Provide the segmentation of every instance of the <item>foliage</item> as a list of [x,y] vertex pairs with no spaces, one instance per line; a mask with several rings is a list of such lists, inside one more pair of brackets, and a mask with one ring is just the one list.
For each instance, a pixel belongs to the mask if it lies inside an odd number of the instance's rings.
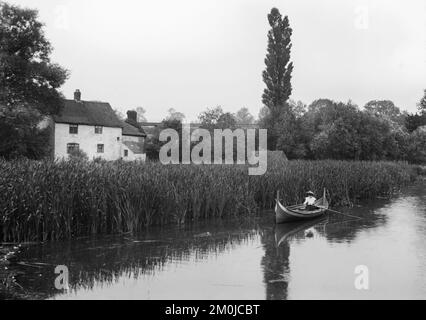
[[407,152],[410,141],[410,133],[404,125],[406,115],[400,113],[391,101],[380,102],[374,101],[367,104],[363,111],[350,101],[346,103],[337,102],[327,99],[320,99],[315,101],[305,110],[301,107],[298,114],[287,127],[293,126],[293,142],[290,138],[286,139],[291,151],[286,153],[291,157],[314,159],[369,160],[404,160],[411,161],[412,153]]
[[257,209],[273,208],[276,191],[280,190],[286,205],[300,202],[307,189],[321,194],[324,187],[328,189],[332,204],[351,204],[359,199],[373,198],[379,195],[389,195],[415,178],[415,168],[404,163],[372,162],[312,161],[270,162],[265,176],[248,176],[246,166],[212,165],[208,166],[186,165],[176,165],[164,166],[158,163],[127,163],[122,161],[97,163],[78,160],[54,162],[50,161],[32,161],[23,159],[14,162],[0,161],[0,240],[13,242],[58,240],[100,234],[134,233],[142,231],[146,226],[173,223],[181,224],[197,220],[253,215]]
[[405,126],[410,133],[416,130],[420,127],[422,126],[426,126],[426,113],[424,114],[408,114],[405,120]]
[[236,127],[237,121],[234,115],[228,112],[226,114],[223,110],[221,106],[215,107],[217,108],[208,109],[200,114],[198,117],[202,128],[206,129],[210,131],[217,129],[233,129]]
[[177,121],[182,122],[184,121],[186,117],[183,113],[179,112],[172,108],[171,107],[168,111],[169,114],[166,119],[168,121]]
[[157,127],[152,135],[148,136],[146,140],[145,147],[147,158],[152,161],[159,161],[159,155],[161,147],[168,142],[160,142],[159,138],[161,131],[167,129],[172,129],[178,132],[181,142],[182,132],[182,122],[178,119],[166,119],[162,121],[161,126]]
[[266,68],[262,75],[266,86],[262,99],[264,105],[268,107],[273,114],[280,113],[287,103],[292,92],[291,79],[293,68],[293,64],[290,60],[290,55],[292,46],[291,41],[292,30],[290,27],[287,15],[283,18],[278,9],[274,7],[268,17],[269,24],[271,28],[268,34],[268,43],[266,59],[265,60]]
[[419,103],[418,106],[419,111],[421,115],[426,116],[426,88],[424,91],[424,94]]
[[134,110],[137,112],[137,122],[141,123],[142,122],[147,122],[147,119],[145,115],[146,114],[146,110],[142,107],[138,107]]
[[246,107],[242,108],[235,114],[235,119],[236,123],[240,125],[242,124],[246,125],[247,124],[253,124],[255,121],[254,116],[249,112],[248,108],[244,108]]
[[40,121],[42,121],[42,117],[38,111],[31,108],[8,108],[0,105],[0,135],[1,139],[0,144],[0,155],[8,159],[13,159],[21,157],[26,157],[32,159],[40,159],[50,154],[51,148],[50,144],[48,143],[51,131],[49,126],[40,127]]
[[117,109],[112,110],[114,111],[114,113],[119,120],[124,121],[126,120],[126,116],[119,110]]
[[423,128],[419,128],[410,135],[408,142],[407,152],[410,162],[420,164],[426,164],[426,127],[421,127]]
[[[291,50],[292,46],[291,42],[292,30],[289,24],[289,20],[287,16],[283,18],[278,9],[274,7],[268,16],[268,21],[271,28],[268,33],[268,43],[266,59],[265,60],[266,68],[263,74],[263,80],[266,86],[262,98],[263,105],[269,108],[269,112],[261,121],[263,128],[268,129],[268,149],[275,150],[279,145],[280,149],[288,152],[292,145],[293,135],[292,137],[293,129],[288,127],[293,115],[291,109],[288,103],[289,98],[292,92],[291,77],[292,79],[293,64],[290,60]],[[289,138],[290,142],[286,142]]]
[[401,118],[402,115],[400,110],[392,101],[388,100],[376,101],[378,100],[372,100],[366,104],[364,108],[366,112],[377,117],[383,117],[396,122],[400,122]]
[[[75,149],[69,152],[69,159],[73,161],[88,161],[89,159],[88,155],[83,150],[79,149]],[[97,158],[95,162],[100,163],[102,162],[101,158]]]
[[9,158],[23,156],[34,158],[40,158],[46,149],[38,146],[47,144],[46,137],[48,136],[44,130],[38,130],[38,123],[47,115],[58,113],[62,104],[62,96],[57,90],[65,81],[68,75],[67,71],[50,61],[50,55],[53,49],[45,37],[42,23],[38,21],[38,14],[36,10],[24,9],[1,2],[0,7],[0,127],[3,127],[0,144],[0,155]]

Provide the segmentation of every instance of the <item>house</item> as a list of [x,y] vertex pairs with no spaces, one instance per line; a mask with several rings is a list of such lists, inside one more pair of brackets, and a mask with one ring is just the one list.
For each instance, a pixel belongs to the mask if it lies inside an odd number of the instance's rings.
[[128,111],[127,114],[128,118],[123,124],[122,138],[123,146],[123,159],[130,161],[139,160],[146,161],[146,156],[144,148],[145,141],[147,136],[143,129],[137,121],[137,111]]
[[110,161],[122,159],[128,161],[134,161],[136,160],[145,161],[146,157],[144,146],[146,134],[136,121],[137,113],[133,111],[129,111],[127,120],[121,121],[114,112],[109,103],[88,101],[81,100],[81,92],[77,89],[74,94],[74,100],[65,100],[63,108],[59,115],[53,116],[52,135],[53,153],[55,159],[68,158],[69,154],[76,150],[84,151],[88,155],[89,159],[94,159],[99,158]]

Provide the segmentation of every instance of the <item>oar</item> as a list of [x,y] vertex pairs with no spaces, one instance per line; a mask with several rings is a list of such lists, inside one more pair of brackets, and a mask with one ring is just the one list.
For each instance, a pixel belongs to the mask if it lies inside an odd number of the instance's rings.
[[362,220],[362,218],[355,216],[347,214],[334,210],[327,208],[319,206],[318,206],[319,208],[326,209],[328,211],[339,214],[349,217],[355,218],[357,219]]

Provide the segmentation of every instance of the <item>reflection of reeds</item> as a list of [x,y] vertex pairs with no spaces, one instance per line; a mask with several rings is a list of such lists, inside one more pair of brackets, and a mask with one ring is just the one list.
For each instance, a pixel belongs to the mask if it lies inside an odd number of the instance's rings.
[[[255,220],[245,222],[232,221],[225,224],[220,221],[210,221],[208,226],[196,224],[196,232],[211,231],[211,236],[203,238],[196,237],[191,229],[177,228],[169,228],[162,230],[156,227],[153,233],[162,241],[145,241],[139,238],[131,238],[120,236],[103,237],[102,240],[81,240],[77,242],[56,242],[34,247],[20,255],[21,259],[29,264],[40,260],[49,265],[32,274],[32,269],[26,268],[24,277],[18,279],[28,296],[23,298],[32,298],[32,296],[47,298],[60,293],[53,287],[55,275],[52,271],[53,266],[60,265],[69,265],[71,291],[90,290],[97,286],[111,286],[122,278],[137,279],[143,276],[154,276],[164,270],[165,266],[178,265],[183,262],[196,263],[232,251],[239,246],[256,241],[259,234],[259,227]],[[9,291],[9,295],[21,291],[16,289],[14,293]]]
[[140,164],[119,162],[102,164],[78,161],[59,162],[19,160],[14,162],[0,161],[0,235],[3,240],[13,242],[68,239],[86,235],[132,233],[142,231],[147,226],[170,223],[180,224],[199,219],[232,217],[251,214],[260,208],[271,208],[274,204],[275,192],[280,189],[284,204],[300,202],[305,191],[311,189],[321,194],[324,187],[329,190],[333,204],[351,204],[358,198],[370,198],[379,195],[388,195],[411,180],[414,174],[411,167],[403,163],[377,162],[309,161],[269,162],[267,174],[260,176],[248,176],[246,166],[201,166],[189,165],[165,166],[155,163]]

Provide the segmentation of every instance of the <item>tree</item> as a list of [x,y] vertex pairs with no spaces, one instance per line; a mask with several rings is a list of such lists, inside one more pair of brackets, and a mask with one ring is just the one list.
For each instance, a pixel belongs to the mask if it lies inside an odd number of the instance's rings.
[[262,128],[266,128],[266,120],[270,112],[268,107],[264,106],[260,109],[258,116],[258,123]]
[[372,100],[365,105],[364,108],[366,112],[374,116],[384,118],[390,121],[398,123],[402,125],[404,124],[406,115],[404,115],[401,111],[392,101],[388,100]]
[[424,94],[420,102],[419,101],[418,107],[420,114],[426,116],[426,88],[424,91]]
[[307,108],[306,104],[301,101],[297,101],[290,100],[289,103],[289,107],[294,115],[298,118],[300,118],[307,112]]
[[410,133],[418,129],[419,127],[426,126],[426,113],[422,114],[410,114],[406,116],[405,121],[405,126]]
[[186,117],[183,113],[179,112],[172,108],[171,107],[168,111],[169,115],[167,116],[166,120],[176,120],[180,122],[182,122],[184,121]]
[[123,113],[119,110],[117,109],[115,109],[113,110],[115,114],[119,120],[124,121],[126,120],[126,118]]
[[270,113],[262,120],[268,131],[268,148],[273,149],[277,148],[277,142],[279,133],[277,130],[285,124],[279,124],[278,121],[283,120],[287,117],[291,117],[291,111],[288,105],[288,101],[292,91],[291,81],[293,68],[293,63],[289,61],[292,47],[291,41],[292,31],[289,24],[289,20],[287,16],[283,18],[278,9],[274,7],[268,16],[269,24],[271,28],[268,34],[268,43],[266,59],[265,60],[266,68],[263,74],[263,79],[266,85],[262,98],[263,104],[270,109]]
[[33,159],[39,159],[49,154],[51,150],[50,144],[48,143],[50,135],[50,128],[40,126],[40,122],[42,119],[39,112],[30,108],[26,109],[22,108],[10,108],[0,105],[0,157],[11,159],[21,157],[27,157]]
[[200,122],[201,127],[211,131],[215,129],[233,129],[236,127],[237,121],[235,117],[232,113],[225,113],[220,105],[215,108],[211,109],[210,108],[200,114],[198,118]]
[[253,115],[249,112],[248,108],[245,108],[245,107],[237,111],[237,112],[235,116],[236,123],[239,124],[253,124],[255,120]]
[[143,122],[147,122],[147,119],[145,115],[146,114],[146,110],[142,107],[138,107],[134,110],[137,112],[137,122],[141,123]]
[[159,155],[161,147],[167,143],[159,140],[159,137],[162,130],[168,129],[172,129],[178,132],[179,136],[179,141],[182,142],[182,122],[177,119],[164,119],[159,127],[156,128],[152,135],[148,137],[145,144],[145,148],[147,156],[147,158],[153,161],[159,161]]
[[268,43],[266,59],[265,60],[266,68],[263,74],[263,79],[266,85],[263,96],[263,104],[269,108],[272,113],[280,113],[286,106],[288,100],[292,92],[291,80],[293,68],[293,63],[289,61],[292,47],[291,40],[292,30],[290,27],[287,15],[283,18],[278,9],[274,7],[268,17],[268,19],[271,29],[268,33]]
[[391,119],[394,119],[400,116],[401,112],[399,108],[395,106],[395,105],[392,101],[388,100],[372,100],[365,105],[364,109],[369,113],[373,115],[379,116],[383,116],[387,117]]
[[212,126],[215,124],[224,113],[222,107],[218,106],[214,108],[209,108],[205,111],[202,112],[198,117],[199,120],[202,125],[207,127]]
[[411,134],[409,138],[408,148],[407,152],[408,156],[407,157],[410,162],[420,164],[426,164],[426,128],[419,128]]
[[215,126],[215,129],[221,129],[223,130],[228,129],[232,129],[232,130],[236,128],[237,122],[234,115],[231,113],[227,112],[227,113],[222,114],[219,118]]
[[407,156],[406,147],[409,134],[404,126],[394,121],[390,120],[388,116],[376,114],[370,110],[361,110],[354,104],[350,101],[346,103],[338,103],[328,99],[321,99],[315,101],[309,106],[308,111],[302,116],[302,125],[300,130],[303,134],[303,138],[309,150],[307,157],[317,159],[339,159],[362,160],[406,160]]
[[58,65],[51,62],[50,57],[52,50],[50,43],[45,37],[43,29],[43,24],[38,21],[38,14],[36,10],[24,9],[1,2],[0,7],[0,125],[1,129],[0,150],[0,155],[8,159],[21,156],[33,158],[39,158],[46,154],[49,134],[45,129],[41,129],[39,123],[47,116],[58,113],[63,103],[63,97],[58,91],[68,76],[68,72]]

